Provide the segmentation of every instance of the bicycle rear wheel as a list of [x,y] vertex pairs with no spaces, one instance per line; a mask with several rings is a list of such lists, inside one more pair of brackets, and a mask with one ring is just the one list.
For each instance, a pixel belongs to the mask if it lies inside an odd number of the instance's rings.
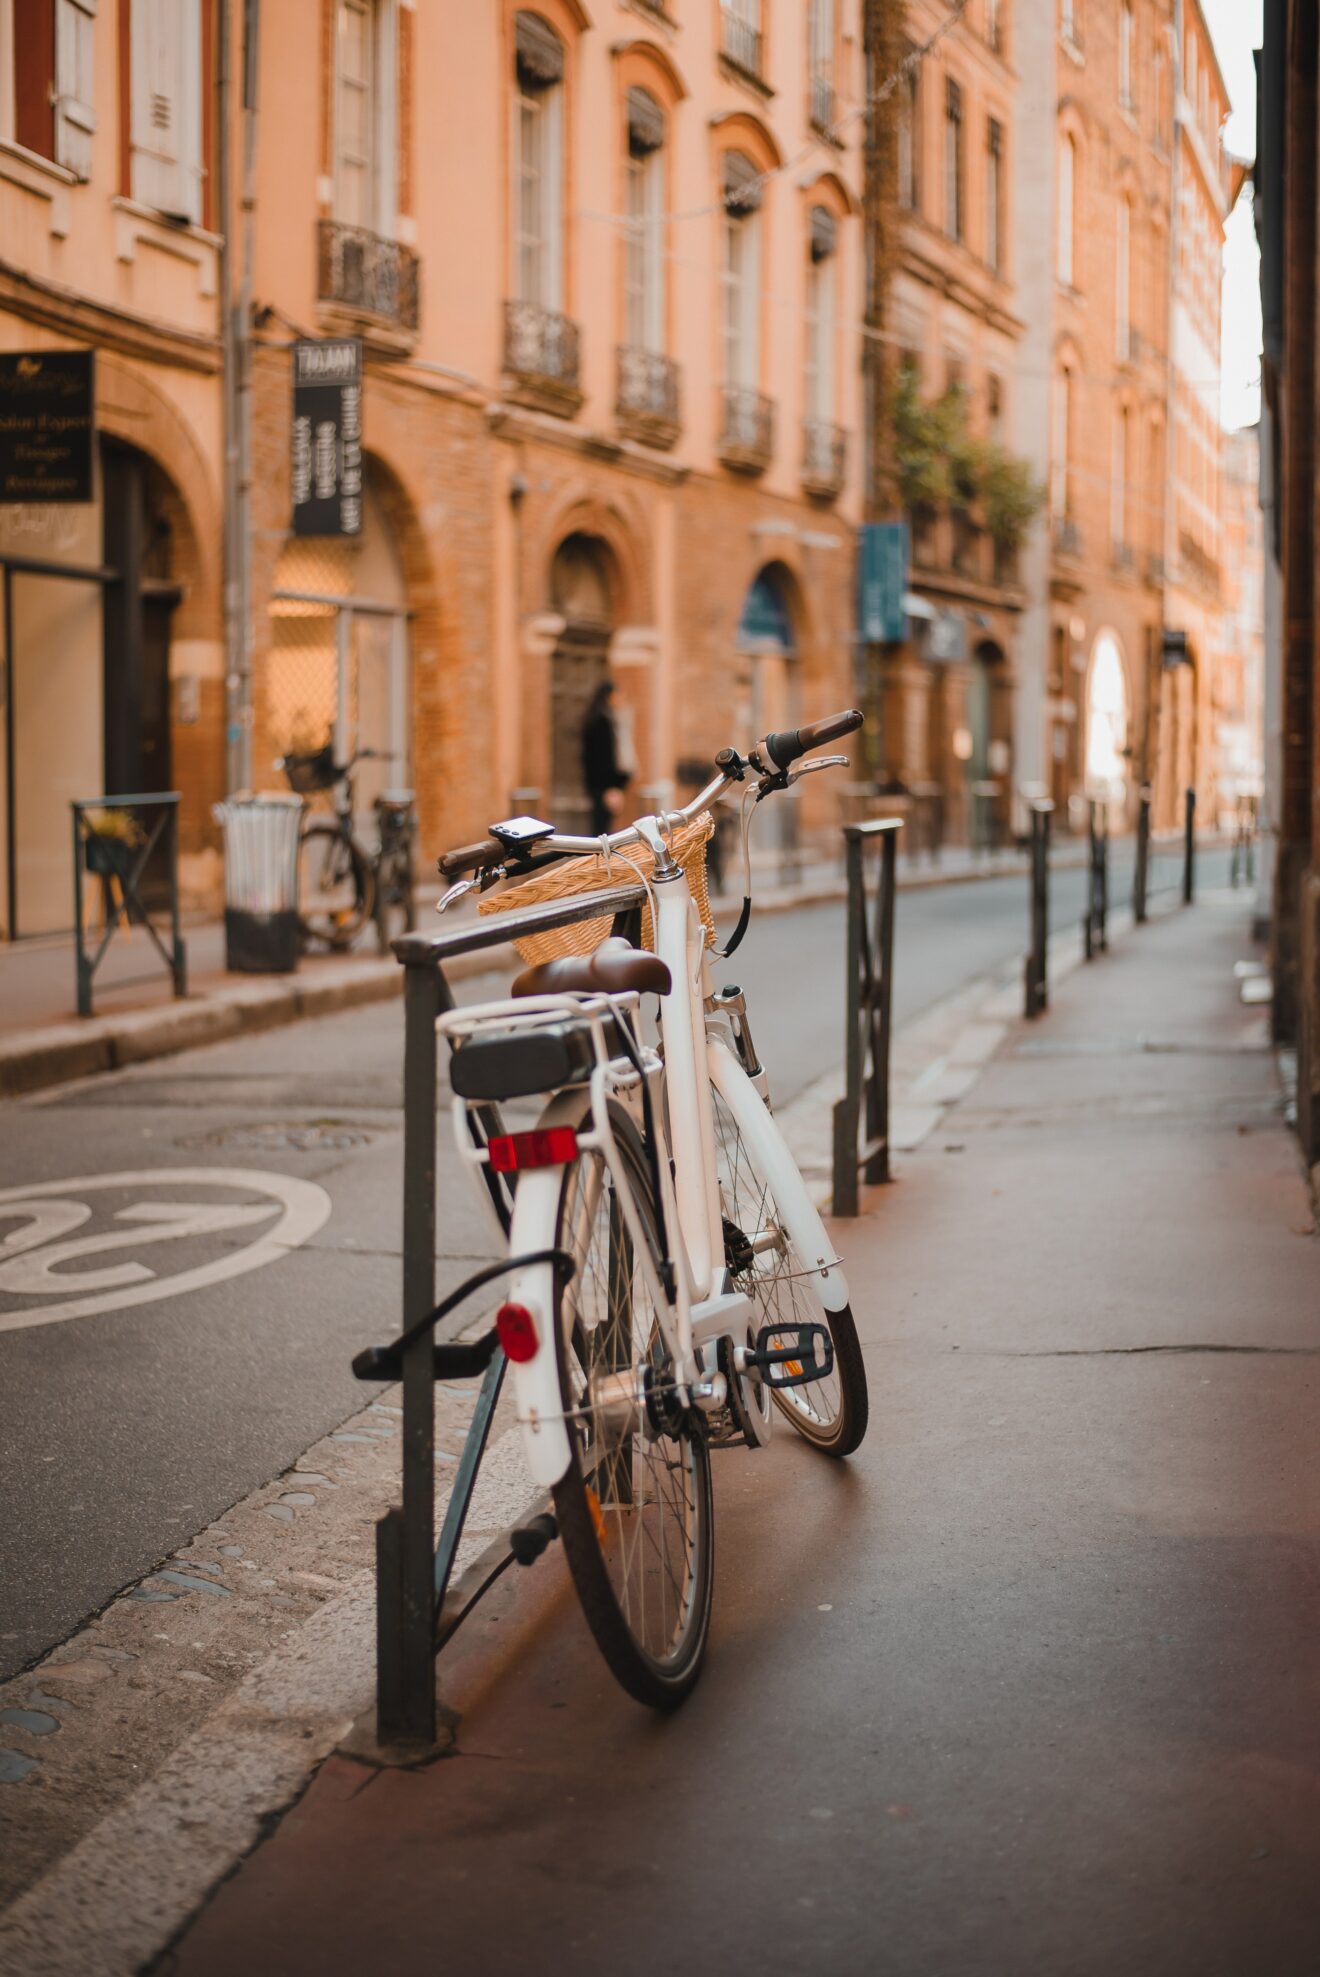
[[307,825],[299,844],[299,921],[306,937],[336,949],[348,948],[373,913],[374,883],[370,863],[356,842],[345,838],[335,824],[324,818]]
[[801,1257],[785,1204],[778,1202],[735,1115],[717,1089],[712,1086],[716,1150],[727,1265],[734,1285],[752,1298],[759,1311],[761,1327],[810,1323],[826,1327],[833,1343],[834,1365],[828,1376],[807,1385],[773,1390],[773,1400],[802,1437],[825,1453],[841,1457],[852,1453],[862,1441],[868,1424],[869,1406],[865,1367],[850,1306],[828,1312],[817,1293],[818,1276]]
[[[584,1151],[563,1173],[556,1241],[576,1259],[576,1274],[560,1291],[556,1330],[561,1388],[572,1443],[571,1467],[554,1489],[554,1506],[566,1557],[587,1623],[612,1673],[631,1697],[653,1708],[670,1709],[682,1701],[697,1680],[707,1639],[713,1587],[713,1513],[708,1450],[701,1418],[666,1405],[665,1351],[654,1304],[624,1221],[613,1178],[600,1153]],[[650,1179],[641,1139],[625,1112],[611,1106],[611,1121],[634,1201],[654,1255],[657,1223]],[[651,1403],[633,1401],[644,1380],[651,1384]]]

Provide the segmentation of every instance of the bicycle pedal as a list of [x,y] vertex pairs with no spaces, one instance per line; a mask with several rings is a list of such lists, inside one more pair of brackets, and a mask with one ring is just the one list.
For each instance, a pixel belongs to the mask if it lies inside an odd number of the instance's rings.
[[828,1327],[813,1321],[784,1326],[769,1326],[759,1329],[755,1351],[746,1353],[745,1366],[760,1370],[770,1388],[781,1390],[808,1385],[828,1377],[834,1367],[834,1347]]

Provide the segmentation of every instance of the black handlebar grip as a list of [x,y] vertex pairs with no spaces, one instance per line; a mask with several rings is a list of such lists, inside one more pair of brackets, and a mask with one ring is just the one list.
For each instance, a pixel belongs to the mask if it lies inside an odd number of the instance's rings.
[[440,857],[437,867],[440,875],[447,878],[454,878],[466,872],[503,862],[507,855],[506,848],[492,836],[475,843],[453,849]]
[[791,731],[780,731],[767,736],[763,745],[766,753],[778,769],[784,770],[808,751],[825,743],[839,738],[861,727],[864,717],[860,710],[854,708],[829,716]]

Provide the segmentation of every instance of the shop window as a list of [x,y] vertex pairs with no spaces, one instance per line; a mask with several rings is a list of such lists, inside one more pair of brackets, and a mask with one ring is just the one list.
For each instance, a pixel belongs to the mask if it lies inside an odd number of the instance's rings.
[[200,15],[201,0],[131,0],[131,191],[134,199],[174,220],[199,224],[202,216],[201,92],[202,86]]

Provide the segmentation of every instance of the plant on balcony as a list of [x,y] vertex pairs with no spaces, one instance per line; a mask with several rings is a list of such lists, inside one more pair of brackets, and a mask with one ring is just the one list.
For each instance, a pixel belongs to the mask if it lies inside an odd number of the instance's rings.
[[908,512],[952,508],[984,526],[1002,552],[1016,551],[1045,498],[1045,490],[1034,477],[1027,463],[994,440],[978,438],[969,427],[967,394],[960,384],[951,385],[935,400],[922,399],[915,367],[906,364],[900,371],[894,396],[894,427],[900,499]]

